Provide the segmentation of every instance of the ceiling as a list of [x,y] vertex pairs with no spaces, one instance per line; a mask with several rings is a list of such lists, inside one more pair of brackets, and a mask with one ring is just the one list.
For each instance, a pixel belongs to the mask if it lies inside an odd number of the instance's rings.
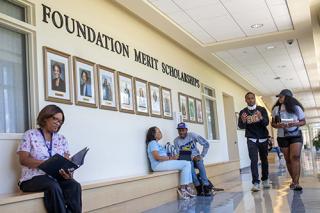
[[316,0],[182,0],[116,0],[116,2],[132,12],[171,38],[233,80],[247,89],[261,95],[269,107],[275,100],[274,96],[281,90],[285,88],[291,89],[299,100],[305,106],[308,123],[320,123],[320,73],[319,69],[320,61],[320,29],[319,25],[320,1]]
[[[237,38],[241,38],[255,35],[292,29],[291,19],[289,13],[285,0],[215,0],[199,0],[195,1],[189,0],[148,0],[155,8],[159,10],[186,31],[199,41],[205,44]],[[258,24],[263,24],[263,27],[257,28],[253,27]],[[253,19],[250,17],[256,17]]]

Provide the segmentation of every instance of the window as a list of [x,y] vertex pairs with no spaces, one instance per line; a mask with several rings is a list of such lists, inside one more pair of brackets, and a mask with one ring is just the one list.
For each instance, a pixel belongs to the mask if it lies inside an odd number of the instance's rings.
[[[35,34],[33,28],[34,19],[32,18],[34,13],[34,5],[28,1],[14,0],[0,0],[0,14],[4,14],[15,19],[10,19],[4,16],[0,20],[0,104],[0,135],[5,137],[7,133],[21,133],[30,128],[31,124],[36,120],[30,114],[35,112],[34,103],[36,95],[35,91],[36,85],[36,77],[34,73],[29,70],[35,70],[35,62],[33,52],[29,49],[34,43]],[[21,25],[21,21],[28,23],[26,24]],[[9,138],[13,138],[11,134]]]
[[0,133],[20,133],[25,131],[28,127],[28,98],[26,62],[26,52],[25,35],[0,27],[0,41],[1,45],[0,50],[0,121]]
[[25,8],[16,4],[11,1],[7,0],[0,0],[0,13],[2,13],[17,19],[21,21],[26,21],[26,12]]
[[202,95],[204,102],[204,107],[205,107],[204,111],[205,119],[206,135],[208,140],[215,140],[219,138],[218,130],[217,113],[215,90],[207,86],[203,85],[202,86]]

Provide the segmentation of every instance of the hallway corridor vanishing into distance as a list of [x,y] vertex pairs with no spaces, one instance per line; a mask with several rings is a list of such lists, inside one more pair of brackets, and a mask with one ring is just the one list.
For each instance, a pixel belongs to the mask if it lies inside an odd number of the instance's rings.
[[242,172],[239,179],[237,178],[227,184],[221,185],[216,187],[221,187],[226,189],[225,192],[219,192],[213,197],[199,197],[189,200],[180,200],[163,205],[145,212],[146,213],[173,213],[177,212],[182,213],[229,213],[233,212],[240,213],[283,213],[287,212],[298,213],[320,213],[320,207],[320,153],[313,153],[310,151],[304,151],[302,154],[302,169],[300,182],[303,187],[303,192],[295,191],[289,189],[290,179],[286,170],[285,166],[280,166],[278,161],[274,164],[270,164],[270,178],[272,186],[271,189],[263,189],[258,192],[251,192],[251,177],[250,170],[248,169]]

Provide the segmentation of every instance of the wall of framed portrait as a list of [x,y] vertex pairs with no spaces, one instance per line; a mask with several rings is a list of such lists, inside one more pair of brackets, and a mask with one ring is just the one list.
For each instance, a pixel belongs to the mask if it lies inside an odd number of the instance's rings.
[[[162,118],[172,120],[173,118],[173,111],[172,94],[171,89],[159,85],[130,75],[102,65],[90,61],[76,56],[71,60],[72,55],[47,47],[43,47],[44,62],[45,94],[45,100],[55,102],[69,104],[75,104],[81,106],[116,111],[133,114]],[[196,105],[195,99],[193,99],[193,107],[188,107],[190,103],[184,102],[183,109],[187,110],[184,112],[191,112],[191,123],[196,121],[195,109]],[[74,90],[74,96],[72,93]]]

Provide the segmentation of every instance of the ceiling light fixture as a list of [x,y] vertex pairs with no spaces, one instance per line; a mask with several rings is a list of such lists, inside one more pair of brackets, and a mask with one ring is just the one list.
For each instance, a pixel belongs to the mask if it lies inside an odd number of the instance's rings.
[[269,50],[274,49],[276,47],[272,45],[271,46],[267,46],[266,49]]
[[256,28],[260,28],[264,26],[263,24],[254,24],[250,26],[252,27],[250,28],[258,29]]
[[280,80],[280,77],[275,77],[274,80]]

